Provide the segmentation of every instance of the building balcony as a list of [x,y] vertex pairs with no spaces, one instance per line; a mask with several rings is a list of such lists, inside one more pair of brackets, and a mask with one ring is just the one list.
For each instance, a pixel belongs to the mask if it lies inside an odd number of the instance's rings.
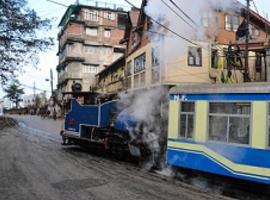
[[81,71],[77,72],[66,72],[60,75],[58,75],[58,83],[62,83],[67,81],[68,80],[81,80],[83,79],[83,75]]
[[64,45],[65,46],[66,43],[71,42],[83,42],[85,39],[84,33],[83,32],[79,33],[73,33],[65,32],[61,37],[60,39],[59,37],[59,45],[61,49]]
[[116,93],[123,90],[124,89],[124,85],[123,80],[119,80],[111,82],[107,83],[104,83],[106,84],[99,82],[96,86],[97,91],[105,93]]
[[123,82],[124,81],[117,81],[109,83],[106,87],[108,88],[106,89],[108,93],[113,93],[118,92],[122,90],[123,90],[124,85]]
[[59,57],[59,65],[60,65],[66,62],[77,62],[75,61],[80,62],[84,62],[85,60],[85,58],[81,55],[65,55],[67,56]]
[[83,79],[83,75],[81,71],[77,71],[75,72],[66,72],[64,75],[64,79],[67,80],[79,80]]

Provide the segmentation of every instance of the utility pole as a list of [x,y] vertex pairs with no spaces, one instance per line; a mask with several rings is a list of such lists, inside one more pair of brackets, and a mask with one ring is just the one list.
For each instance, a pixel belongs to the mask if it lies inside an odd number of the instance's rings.
[[36,86],[34,81],[33,85],[33,89],[34,99],[36,96]]
[[244,78],[244,82],[248,82],[250,81],[249,74],[249,37],[250,33],[249,32],[250,16],[250,0],[247,0],[246,16],[247,26],[248,31],[247,29],[247,31],[245,43],[245,61]]
[[53,95],[53,72],[51,68],[50,71],[50,79],[51,91],[51,95]]

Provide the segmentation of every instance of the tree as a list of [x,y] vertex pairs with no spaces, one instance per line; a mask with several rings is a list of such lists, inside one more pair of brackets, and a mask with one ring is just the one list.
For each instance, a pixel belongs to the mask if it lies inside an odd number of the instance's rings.
[[42,51],[46,51],[49,46],[53,44],[53,39],[47,36],[47,31],[51,28],[50,24],[50,20],[46,19],[42,19],[38,16],[36,12],[27,7],[27,0],[0,0],[0,68],[0,82],[4,85],[9,79],[14,77],[14,72],[22,71],[23,67],[29,64],[36,66],[38,62],[38,53]]
[[10,85],[5,88],[4,89],[5,94],[6,92],[5,98],[7,98],[14,103],[15,103],[17,109],[20,101],[21,101],[21,97],[24,93],[23,88],[20,88],[20,84],[19,81],[15,80],[16,81],[13,81]]
[[40,95],[37,94],[35,97],[34,104],[35,109],[36,108],[40,108],[41,106],[41,99]]

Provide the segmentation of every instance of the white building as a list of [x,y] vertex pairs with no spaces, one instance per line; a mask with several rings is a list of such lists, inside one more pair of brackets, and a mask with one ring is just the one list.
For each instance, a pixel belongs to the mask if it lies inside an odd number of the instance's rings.
[[48,102],[46,92],[42,92],[44,93],[36,94],[37,95],[32,94],[28,95],[24,95],[22,99],[22,102],[20,102],[20,106],[23,107],[30,107],[35,105],[35,100],[37,96],[40,98],[40,103],[39,101],[40,106],[44,106]]
[[35,97],[32,93],[31,95],[24,95],[22,99],[22,101],[20,105],[22,106],[20,107],[29,107],[34,105],[35,103]]

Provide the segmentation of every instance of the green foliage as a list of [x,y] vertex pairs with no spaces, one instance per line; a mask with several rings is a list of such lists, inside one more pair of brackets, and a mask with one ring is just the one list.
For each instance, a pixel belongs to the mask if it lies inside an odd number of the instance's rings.
[[0,83],[5,84],[9,79],[14,78],[15,72],[22,71],[23,67],[30,64],[36,66],[38,62],[38,53],[42,51],[46,51],[49,46],[53,44],[53,39],[47,36],[47,31],[51,28],[49,19],[42,20],[35,11],[28,8],[26,0],[0,0],[0,67]]
[[20,101],[21,101],[21,97],[24,93],[23,88],[20,88],[20,83],[16,80],[12,82],[5,88],[4,87],[4,91],[6,94],[5,98],[7,98],[14,103],[15,103],[17,109]]

